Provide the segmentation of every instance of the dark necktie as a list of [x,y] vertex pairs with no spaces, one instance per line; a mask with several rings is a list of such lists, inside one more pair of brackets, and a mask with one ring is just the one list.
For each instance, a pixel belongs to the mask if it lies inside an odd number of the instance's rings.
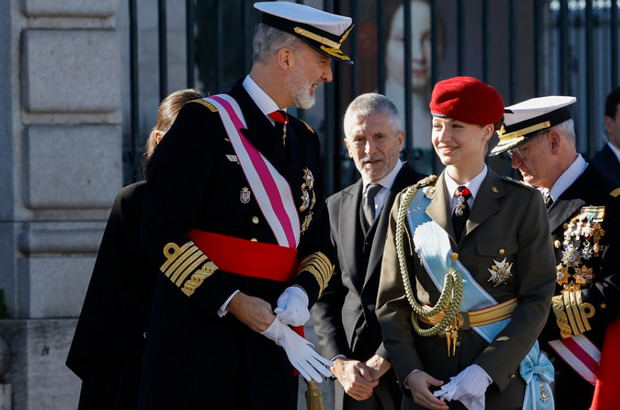
[[286,145],[286,126],[288,122],[288,117],[286,112],[282,110],[277,110],[269,114],[269,117],[274,120],[276,129],[278,129],[282,134],[282,141],[283,145]]
[[548,191],[547,191],[543,193],[543,199],[547,209],[553,204],[553,199]]
[[468,218],[470,213],[470,209],[468,203],[468,199],[472,196],[470,191],[467,187],[463,186],[459,186],[454,194],[457,198],[457,203],[454,212],[452,216],[452,221],[454,229],[455,235],[455,239],[459,241]]
[[379,191],[383,187],[379,184],[369,184],[366,189],[366,193],[364,197],[363,196],[362,206],[367,225],[367,228],[371,226],[375,218],[375,197]]

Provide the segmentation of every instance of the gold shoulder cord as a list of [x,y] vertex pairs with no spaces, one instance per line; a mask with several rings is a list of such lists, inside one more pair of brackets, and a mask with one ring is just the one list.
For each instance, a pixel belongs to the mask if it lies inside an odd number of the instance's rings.
[[[441,293],[437,304],[429,309],[422,306],[416,301],[411,288],[409,275],[406,264],[404,246],[405,223],[407,210],[411,201],[418,189],[419,182],[409,188],[404,194],[398,210],[397,219],[395,240],[398,260],[406,297],[413,310],[411,317],[412,324],[417,334],[424,337],[434,336],[446,331],[455,320],[459,308],[463,293],[463,281],[459,273],[451,267],[444,276],[444,287]],[[427,329],[420,328],[417,316],[428,318],[436,315],[442,311],[445,312],[445,316],[438,323]]]

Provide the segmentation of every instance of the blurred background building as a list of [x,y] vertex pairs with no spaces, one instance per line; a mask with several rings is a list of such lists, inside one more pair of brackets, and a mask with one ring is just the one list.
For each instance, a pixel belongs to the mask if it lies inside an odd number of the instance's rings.
[[[155,123],[157,106],[164,96],[178,88],[195,87],[208,92],[226,91],[251,67],[251,35],[259,17],[249,0],[7,0],[0,2],[0,256],[0,409],[71,409],[76,407],[80,381],[63,366],[112,200],[120,187],[140,178],[139,166],[146,137]],[[404,157],[424,172],[441,171],[428,145],[430,124],[426,106],[434,82],[455,75],[473,75],[497,87],[507,105],[532,97],[553,94],[575,95],[578,99],[573,108],[579,150],[588,158],[605,143],[603,122],[605,94],[618,85],[618,3],[610,0],[309,0],[297,2],[352,16],[356,25],[346,46],[356,65],[335,64],[335,81],[320,89],[317,106],[295,114],[309,122],[321,135],[327,192],[331,193],[352,182],[357,175],[343,147],[342,116],[349,101],[363,91],[381,91],[397,102],[408,133]],[[508,160],[498,157],[489,164],[502,174],[512,174]],[[329,395],[329,384],[321,385]]]

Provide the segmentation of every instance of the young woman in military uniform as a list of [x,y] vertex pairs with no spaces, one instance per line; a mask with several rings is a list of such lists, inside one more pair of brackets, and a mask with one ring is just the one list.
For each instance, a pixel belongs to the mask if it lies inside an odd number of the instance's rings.
[[[438,177],[431,176],[401,192],[394,203],[383,261],[376,312],[382,328],[385,346],[389,352],[405,397],[402,409],[432,408],[507,409],[523,407],[526,385],[524,378],[531,379],[526,364],[548,365],[536,350],[535,341],[546,320],[554,285],[554,261],[544,204],[538,191],[517,182],[497,175],[484,164],[488,142],[504,112],[503,102],[495,89],[471,77],[457,77],[438,82],[433,91],[430,108],[433,119],[432,143],[436,153],[446,168]],[[552,400],[548,385],[536,382],[536,396],[548,403]]]

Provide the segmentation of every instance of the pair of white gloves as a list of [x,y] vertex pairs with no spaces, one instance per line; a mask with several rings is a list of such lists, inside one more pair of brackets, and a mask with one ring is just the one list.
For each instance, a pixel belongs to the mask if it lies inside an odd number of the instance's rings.
[[456,400],[460,400],[468,410],[484,410],[485,406],[485,393],[492,380],[485,370],[474,363],[463,370],[455,376],[450,378],[450,382],[442,386],[440,389],[435,391],[434,395],[447,401]]
[[310,316],[308,308],[308,297],[304,290],[296,286],[290,286],[279,297],[275,311],[276,317],[272,323],[262,334],[273,341],[284,349],[290,362],[307,381],[321,382],[323,378],[331,376],[329,368],[334,363],[320,355],[312,349],[312,344],[292,330],[289,326],[300,326],[306,323]]

